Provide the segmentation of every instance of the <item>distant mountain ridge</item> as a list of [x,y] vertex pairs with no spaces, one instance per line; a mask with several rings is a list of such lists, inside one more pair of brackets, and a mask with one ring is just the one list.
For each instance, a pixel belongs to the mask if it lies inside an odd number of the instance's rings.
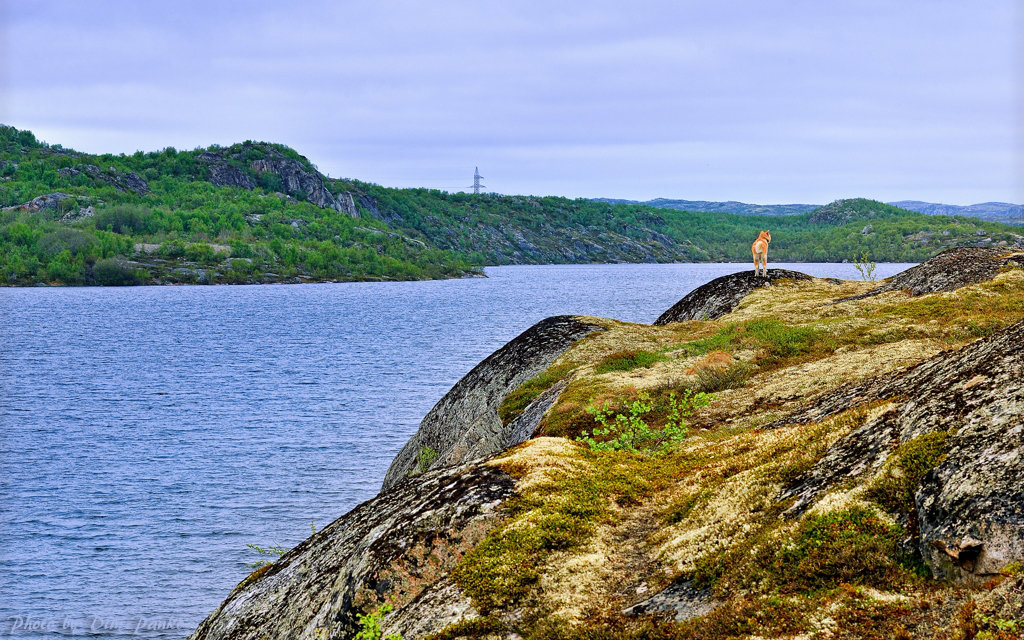
[[592,198],[596,201],[614,205],[619,204],[636,205],[701,213],[726,213],[740,215],[775,216],[797,215],[811,212],[823,205],[817,204],[785,204],[769,205],[751,204],[735,201],[716,202],[712,201],[694,201],[678,199],[657,198],[652,200],[644,201],[604,198]]
[[[739,215],[762,216],[784,216],[808,213],[824,205],[818,204],[776,204],[770,205],[752,204],[735,201],[695,201],[679,199],[658,198],[646,201],[606,198],[593,198],[594,201],[612,204],[624,204],[703,213],[727,213]],[[1001,202],[988,202],[969,205],[953,205],[912,200],[904,200],[885,203],[907,210],[929,215],[963,216],[1006,224],[1024,226],[1024,205]]]
[[929,215],[967,216],[989,221],[1000,222],[1005,224],[1024,225],[1024,205],[1000,202],[988,202],[962,206],[908,200],[887,203],[901,208]]

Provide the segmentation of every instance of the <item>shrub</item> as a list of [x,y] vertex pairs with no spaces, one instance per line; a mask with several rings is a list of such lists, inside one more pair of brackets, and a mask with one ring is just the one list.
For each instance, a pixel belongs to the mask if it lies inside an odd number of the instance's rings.
[[381,625],[383,617],[392,611],[392,606],[386,604],[376,611],[366,615],[356,614],[357,621],[360,626],[360,631],[354,636],[355,640],[402,640],[401,634],[391,634],[385,637],[382,632]]
[[696,390],[710,393],[743,387],[752,373],[752,369],[748,364],[740,362],[730,366],[720,367],[705,367],[697,369],[695,373],[697,380]]
[[37,249],[42,256],[54,256],[65,250],[69,251],[73,255],[87,254],[100,246],[98,241],[92,234],[76,229],[62,228],[42,236],[37,243]]
[[185,249],[185,257],[191,261],[203,263],[211,263],[215,261],[216,257],[215,251],[210,245],[202,243],[189,244]]
[[428,446],[421,446],[418,451],[417,456],[417,463],[414,473],[420,474],[426,472],[438,457],[437,451]]
[[648,394],[641,392],[636,400],[626,406],[629,413],[612,413],[607,401],[601,410],[591,405],[587,410],[601,426],[593,429],[592,434],[584,430],[578,439],[595,451],[614,451],[663,453],[686,438],[688,434],[685,418],[692,415],[694,409],[707,406],[714,398],[704,392],[696,393],[686,390],[678,401],[674,392],[669,393],[669,415],[666,424],[660,429],[652,429],[642,418],[653,410],[653,404]]
[[144,281],[144,276],[139,270],[134,268],[123,257],[115,257],[97,261],[92,268],[92,276],[96,284],[103,286],[124,286],[137,285]]
[[178,240],[164,242],[159,249],[159,254],[165,257],[172,258],[180,258],[184,257],[186,249],[184,243]]
[[119,204],[99,210],[93,218],[96,229],[106,229],[124,235],[128,235],[146,230],[151,214],[150,210],[140,205],[126,204]]

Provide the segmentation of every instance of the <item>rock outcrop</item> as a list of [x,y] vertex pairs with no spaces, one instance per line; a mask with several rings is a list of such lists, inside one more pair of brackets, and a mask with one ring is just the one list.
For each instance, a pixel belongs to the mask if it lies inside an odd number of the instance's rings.
[[921,264],[890,278],[881,286],[869,292],[845,300],[861,299],[892,291],[906,291],[915,297],[925,294],[951,291],[968,285],[991,280],[998,271],[1013,266],[1024,267],[1024,252],[998,248],[963,247],[946,250]]
[[478,457],[492,455],[513,444],[514,424],[504,425],[496,412],[504,398],[527,380],[537,375],[549,366],[576,341],[603,328],[573,316],[556,316],[541,321],[489,356],[466,375],[436,404],[422,421],[418,430],[394,459],[384,479],[382,491],[386,491],[416,470],[421,451],[432,450],[433,467],[456,464]]
[[472,604],[446,576],[465,552],[481,541],[497,518],[497,506],[514,494],[514,481],[508,475],[488,465],[472,464],[428,472],[394,486],[391,490],[359,506],[294,548],[272,565],[253,573],[189,636],[193,640],[230,640],[352,638],[358,630],[356,612],[377,609],[387,601],[398,609],[388,620],[387,633],[400,633],[407,638],[422,637],[472,614]]
[[915,496],[920,529],[920,552],[937,577],[970,578],[992,576],[1012,561],[1024,558],[1024,450],[1024,322],[1020,322],[989,337],[952,352],[945,352],[915,367],[850,385],[819,399],[797,413],[767,426],[773,429],[797,422],[814,422],[856,407],[888,402],[890,408],[832,446],[822,459],[781,495],[780,499],[797,498],[788,513],[796,515],[812,505],[824,492],[865,473],[875,472],[898,447],[920,437],[939,432],[947,433],[945,460],[925,477]]
[[303,162],[286,156],[273,146],[261,146],[260,152],[264,157],[251,161],[248,165],[240,164],[241,154],[236,153],[229,156],[228,150],[208,151],[200,154],[197,159],[208,167],[208,180],[216,186],[252,190],[259,185],[250,173],[258,175],[266,173],[276,174],[288,196],[297,196],[318,207],[336,210],[355,218],[359,216],[352,193],[344,192],[335,197],[325,184],[323,177],[317,171],[308,169]]
[[757,288],[767,286],[784,279],[797,280],[810,280],[811,276],[799,272],[783,269],[769,269],[766,275],[756,275],[750,270],[716,278],[692,291],[665,312],[654,323],[655,327],[675,322],[695,320],[711,320],[719,318],[733,310],[747,295]]
[[248,190],[254,189],[257,185],[250,175],[238,167],[227,163],[222,155],[212,152],[205,152],[196,157],[199,161],[207,164],[209,168],[209,182],[218,187],[233,187]]
[[67,167],[58,170],[58,175],[67,178],[72,178],[83,173],[93,180],[111,185],[120,193],[130,191],[140,196],[148,195],[151,191],[147,182],[137,174],[133,172],[122,172],[111,166],[105,172],[94,165],[86,165],[80,168]]
[[[655,630],[657,637],[703,637],[704,625],[768,637],[779,633],[758,612],[777,605],[780,592],[795,605],[785,633],[816,634],[818,620],[798,612],[822,607],[821,593],[829,593],[829,615],[853,625],[887,619],[875,610],[889,599],[936,603],[927,609],[899,610],[900,620],[848,631],[848,637],[934,637],[934,631],[961,619],[999,630],[1003,617],[1024,614],[1024,573],[1012,567],[1024,559],[1024,321],[1014,306],[1024,293],[1024,271],[995,269],[996,282],[977,285],[969,295],[937,296],[923,304],[949,304],[950,327],[978,312],[956,304],[989,302],[990,335],[973,341],[934,323],[918,323],[913,337],[903,335],[917,301],[903,292],[863,303],[834,304],[835,291],[865,292],[869,283],[829,283],[785,270],[775,277],[798,281],[772,292],[759,291],[752,273],[730,275],[687,302],[703,316],[722,317],[746,295],[756,297],[733,316],[737,321],[715,346],[733,350],[751,378],[720,385],[715,403],[669,455],[601,454],[568,439],[591,424],[576,420],[594,394],[626,403],[641,389],[653,395],[691,388],[687,377],[707,338],[707,325],[655,327],[559,315],[532,327],[477,365],[434,407],[390,467],[382,492],[242,582],[193,635],[191,640],[344,639],[359,632],[356,616],[394,605],[381,630],[412,640],[460,626],[503,638],[528,637],[548,618],[574,621],[583,637],[603,637],[601,629]],[[537,394],[517,418],[504,425],[496,413],[502,399],[562,357],[575,368]],[[594,366],[626,348],[660,349],[665,357],[654,365],[598,375]],[[748,333],[742,326],[764,313],[803,329],[790,335]],[[822,345],[758,356],[758,350],[777,339],[822,340]],[[971,273],[939,279],[920,267],[913,276],[938,287],[982,277],[987,261]],[[904,558],[923,560],[937,581],[918,589]],[[912,358],[895,365],[877,356],[886,348]],[[988,618],[957,612],[967,602]],[[907,458],[919,466],[912,472],[897,465]],[[856,381],[844,384],[841,376],[855,370]],[[651,425],[657,417],[633,406]]]
[[41,195],[25,203],[5,208],[5,210],[22,210],[32,212],[37,212],[49,209],[57,209],[62,201],[73,197],[72,195],[58,192]]

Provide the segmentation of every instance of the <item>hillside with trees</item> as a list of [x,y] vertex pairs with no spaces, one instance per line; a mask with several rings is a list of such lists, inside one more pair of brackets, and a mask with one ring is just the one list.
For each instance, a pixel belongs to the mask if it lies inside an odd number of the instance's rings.
[[613,262],[748,261],[750,241],[762,228],[773,231],[771,261],[848,261],[865,254],[873,261],[920,261],[949,246],[1012,246],[1024,241],[1013,228],[962,217],[922,215],[868,200],[843,200],[804,214],[773,217],[692,212],[581,199],[454,193],[428,189],[395,189],[357,180],[328,178],[303,156],[284,145],[253,141],[181,152],[171,147],[149,153],[90,155],[39,141],[31,132],[0,125],[0,283],[7,285],[55,284],[98,285],[193,283],[247,283],[431,279],[471,275],[484,265]]

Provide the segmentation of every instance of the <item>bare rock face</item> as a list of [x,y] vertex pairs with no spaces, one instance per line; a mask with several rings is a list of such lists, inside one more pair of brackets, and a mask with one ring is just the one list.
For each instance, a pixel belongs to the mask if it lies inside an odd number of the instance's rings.
[[446,576],[465,552],[480,542],[497,520],[497,506],[514,495],[514,479],[492,466],[476,463],[432,471],[400,484],[351,511],[300,544],[260,574],[256,572],[237,587],[219,608],[200,624],[189,640],[257,640],[268,638],[303,640],[351,637],[359,630],[355,614],[376,611],[387,600],[396,610],[388,616],[386,634],[399,633],[407,637],[421,637],[438,631],[453,623],[478,616],[467,596]]
[[823,458],[781,495],[780,499],[796,498],[790,514],[805,511],[820,495],[850,478],[878,469],[898,446],[924,435],[947,432],[945,459],[926,475],[914,495],[920,531],[919,550],[936,577],[972,580],[992,575],[1012,562],[1024,561],[1024,428],[1024,322],[1019,322],[993,335],[954,351],[944,352],[912,368],[851,385],[823,396],[806,408],[767,427],[817,421],[851,408],[892,400],[892,407],[833,445]]
[[661,315],[653,324],[659,326],[675,322],[695,320],[710,320],[719,318],[730,312],[754,289],[770,285],[781,279],[808,280],[812,277],[800,272],[783,269],[769,269],[766,275],[755,275],[752,270],[745,271],[720,277],[705,284],[692,291]]
[[357,219],[360,217],[352,195],[350,192],[341,192],[336,199],[338,206],[338,210],[348,215],[352,218]]
[[61,201],[74,197],[72,195],[63,193],[51,193],[38,196],[23,204],[5,208],[5,210],[13,210],[18,209],[31,212],[37,212],[48,209],[57,209]]
[[148,183],[137,174],[133,172],[123,172],[119,171],[113,167],[110,167],[105,171],[93,165],[86,165],[83,170],[91,178],[98,181],[106,183],[114,187],[120,193],[130,191],[140,196],[143,196],[151,193]]
[[252,190],[257,186],[254,180],[244,171],[227,163],[223,157],[217,153],[205,152],[198,156],[198,160],[209,165],[209,182],[218,187],[234,187],[246,190]]
[[270,172],[279,174],[287,192],[291,194],[305,194],[305,200],[321,208],[328,208],[343,212],[346,208],[337,200],[325,186],[319,173],[307,171],[299,161],[283,158],[272,158],[268,159],[257,160],[251,163],[252,168],[258,173]]
[[999,270],[1014,265],[1024,268],[1024,254],[1007,249],[994,248],[962,247],[945,250],[923,263],[894,276],[881,286],[865,294],[848,298],[843,300],[854,300],[866,298],[890,291],[907,291],[914,296],[932,293],[952,291],[961,287],[991,280]]
[[383,482],[382,492],[389,490],[416,469],[420,451],[429,447],[437,456],[433,466],[457,464],[474,458],[491,455],[511,446],[515,424],[503,425],[496,411],[504,398],[524,382],[537,375],[549,366],[576,341],[603,328],[571,316],[555,316],[541,321],[495,352],[471,370],[436,404],[422,421],[418,430],[394,459]]

